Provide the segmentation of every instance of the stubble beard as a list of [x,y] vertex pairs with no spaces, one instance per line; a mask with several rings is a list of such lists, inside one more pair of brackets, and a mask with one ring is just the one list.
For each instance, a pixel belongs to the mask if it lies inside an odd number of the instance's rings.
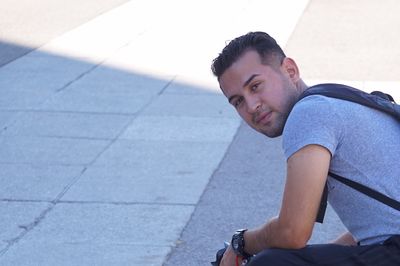
[[256,129],[256,130],[270,138],[275,138],[281,136],[283,132],[286,122],[292,109],[298,100],[300,94],[295,87],[291,86],[291,84],[285,83],[288,92],[283,110],[279,112],[274,110],[273,115],[277,116],[269,123],[268,127]]
[[283,113],[275,112],[272,114],[276,116],[273,121],[272,121],[264,128],[262,127],[256,130],[258,131],[266,136],[270,138],[275,138],[281,136],[283,131],[284,125],[286,121],[287,117]]

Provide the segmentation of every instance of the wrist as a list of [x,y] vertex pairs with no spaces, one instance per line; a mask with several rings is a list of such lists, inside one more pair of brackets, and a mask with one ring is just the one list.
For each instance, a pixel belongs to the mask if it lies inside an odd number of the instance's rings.
[[232,249],[236,255],[245,258],[249,258],[251,255],[246,252],[245,249],[246,243],[245,245],[245,240],[244,235],[247,230],[248,229],[239,229],[234,233],[232,237],[231,244]]

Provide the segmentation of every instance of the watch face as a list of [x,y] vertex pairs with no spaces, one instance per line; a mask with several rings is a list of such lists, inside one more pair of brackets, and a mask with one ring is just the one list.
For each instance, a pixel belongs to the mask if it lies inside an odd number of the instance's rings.
[[239,248],[239,242],[237,237],[234,237],[232,241],[232,247],[235,251],[236,250]]

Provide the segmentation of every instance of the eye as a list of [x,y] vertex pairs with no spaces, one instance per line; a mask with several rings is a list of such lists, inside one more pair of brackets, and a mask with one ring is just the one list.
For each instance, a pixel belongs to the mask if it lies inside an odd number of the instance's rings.
[[260,84],[261,83],[256,83],[254,84],[250,87],[251,91],[256,91],[258,88]]
[[232,103],[232,105],[236,108],[238,108],[241,104],[243,101],[243,97],[237,97]]

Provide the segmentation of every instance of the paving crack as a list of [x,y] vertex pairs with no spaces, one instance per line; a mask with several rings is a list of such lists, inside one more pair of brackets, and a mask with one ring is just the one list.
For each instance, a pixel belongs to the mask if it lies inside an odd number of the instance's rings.
[[38,217],[37,216],[33,222],[26,225],[21,225],[18,227],[24,230],[16,237],[5,241],[7,244],[7,246],[1,250],[0,251],[0,257],[4,255],[10,248],[16,244],[27,234],[40,224],[41,221],[45,219],[46,215],[54,208],[56,204],[52,203],[48,208],[41,212],[41,213]]

